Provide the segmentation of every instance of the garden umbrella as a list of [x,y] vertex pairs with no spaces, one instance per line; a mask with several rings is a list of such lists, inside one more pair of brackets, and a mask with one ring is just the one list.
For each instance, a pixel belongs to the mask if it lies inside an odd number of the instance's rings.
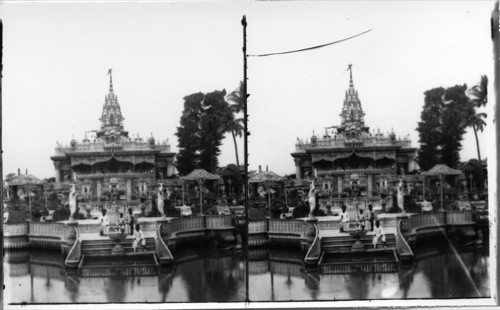
[[[279,182],[283,181],[283,178],[271,171],[261,171],[253,176],[249,179],[248,183],[261,183],[268,187],[271,183],[275,182]],[[269,217],[271,217],[271,211],[270,192],[268,188],[268,201],[269,213]]]
[[452,175],[460,175],[463,173],[459,170],[453,169],[448,166],[444,164],[438,164],[429,170],[422,173],[424,177],[424,191],[425,189],[425,177],[428,176],[438,176],[440,180],[440,184],[441,204],[441,210],[443,210],[443,176]]
[[18,173],[18,175],[14,176],[6,182],[7,187],[8,186],[13,186],[26,187],[26,191],[28,196],[29,216],[30,221],[31,219],[31,198],[32,194],[30,189],[31,185],[39,185],[43,184],[43,181],[30,174],[22,174]]
[[183,180],[186,181],[198,181],[200,189],[200,212],[203,216],[203,212],[202,203],[203,203],[202,196],[202,187],[203,181],[208,180],[217,180],[221,179],[219,175],[214,174],[210,173],[203,169],[196,169],[187,175],[180,178]]

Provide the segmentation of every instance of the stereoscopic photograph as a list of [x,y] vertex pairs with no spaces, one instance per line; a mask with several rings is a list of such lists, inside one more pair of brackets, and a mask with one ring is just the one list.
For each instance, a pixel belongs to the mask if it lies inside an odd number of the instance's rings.
[[471,306],[496,305],[496,159],[494,55],[498,55],[498,1],[348,1],[260,2],[245,1],[173,2],[5,2],[1,4],[2,43],[1,109],[2,113],[3,305],[8,310],[44,305],[51,308],[92,307],[104,308],[193,307],[278,307]]

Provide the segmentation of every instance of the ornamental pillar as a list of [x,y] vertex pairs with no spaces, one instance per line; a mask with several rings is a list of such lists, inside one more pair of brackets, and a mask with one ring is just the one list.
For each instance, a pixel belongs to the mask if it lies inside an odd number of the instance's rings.
[[337,190],[339,197],[341,196],[343,189],[343,180],[342,176],[337,176],[337,178],[338,190]]
[[97,197],[100,198],[102,197],[102,180],[97,180],[96,190],[97,192]]
[[127,179],[126,184],[126,200],[129,201],[131,200],[132,184],[132,179]]
[[57,184],[60,184],[61,182],[61,178],[60,163],[58,162],[54,162],[55,172],[55,180]]
[[302,179],[300,163],[300,159],[299,158],[295,158],[294,160],[295,162],[296,174],[296,178],[298,179]]
[[166,174],[167,172],[167,177],[169,177],[175,174],[175,168],[173,164],[173,158],[168,158],[167,161],[167,169]]
[[369,174],[367,176],[367,193],[368,195],[366,196],[370,197],[372,196],[373,188],[373,175]]

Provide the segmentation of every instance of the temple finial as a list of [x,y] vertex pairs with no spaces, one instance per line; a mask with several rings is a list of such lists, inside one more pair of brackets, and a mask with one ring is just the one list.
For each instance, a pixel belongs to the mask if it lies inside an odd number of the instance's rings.
[[109,87],[110,91],[113,91],[112,76],[112,69],[108,69],[108,74],[110,77],[110,85]]
[[350,72],[350,86],[353,86],[352,70],[352,64],[350,64],[348,65],[348,69]]

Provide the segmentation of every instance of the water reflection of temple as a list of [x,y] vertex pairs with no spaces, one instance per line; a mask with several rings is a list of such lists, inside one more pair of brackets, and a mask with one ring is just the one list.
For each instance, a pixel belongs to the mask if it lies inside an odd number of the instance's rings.
[[124,129],[122,112],[115,93],[110,75],[109,91],[105,98],[102,113],[100,119],[101,125],[99,130],[95,130],[95,137],[89,139],[86,133],[84,139],[78,142],[73,138],[68,146],[57,145],[55,155],[50,158],[54,161],[56,181],[59,184],[77,181],[81,196],[89,200],[100,200],[135,201],[142,197],[148,197],[154,189],[155,180],[167,178],[175,173],[173,162],[175,153],[171,152],[169,141],[157,142],[153,136],[144,139],[138,135],[129,136],[129,132]]
[[377,197],[381,194],[390,192],[392,186],[398,175],[410,172],[417,168],[415,161],[416,148],[412,147],[409,136],[399,137],[393,132],[385,134],[378,131],[370,131],[369,127],[365,125],[363,109],[357,91],[354,87],[351,70],[349,87],[346,92],[341,113],[341,125],[326,128],[322,137],[313,133],[309,141],[298,139],[295,152],[291,154],[295,162],[297,179],[316,177],[320,178],[321,189],[328,197]]

